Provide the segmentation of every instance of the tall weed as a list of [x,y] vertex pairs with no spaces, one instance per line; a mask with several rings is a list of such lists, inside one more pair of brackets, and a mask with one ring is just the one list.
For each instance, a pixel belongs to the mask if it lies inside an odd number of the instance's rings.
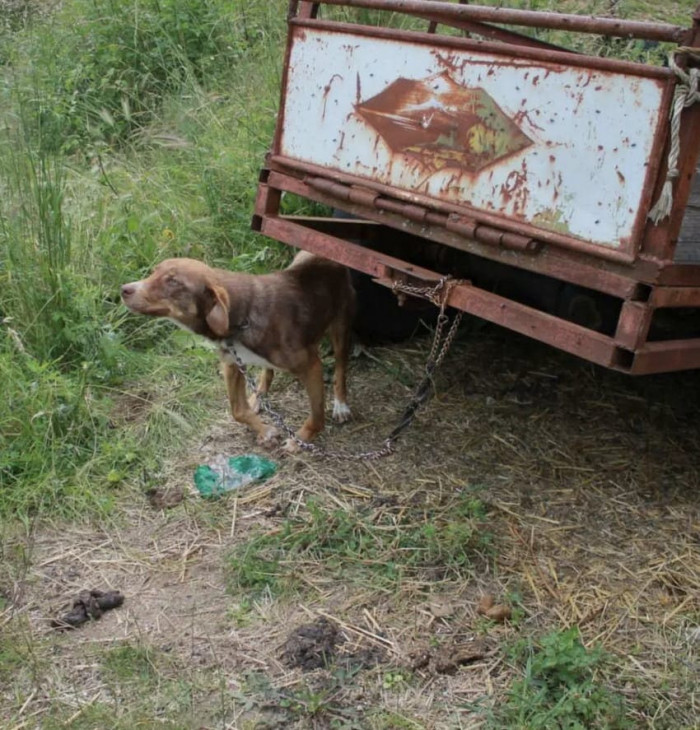
[[20,132],[6,137],[2,146],[3,160],[0,164],[0,188],[4,193],[0,202],[0,250],[2,254],[0,298],[0,314],[19,334],[27,354],[41,362],[53,361],[67,368],[96,364],[107,379],[111,370],[117,367],[115,343],[116,334],[106,314],[98,282],[87,274],[85,250],[74,246],[72,225],[66,213],[66,168],[64,162],[41,148],[32,148]]
[[[44,14],[8,33],[0,73],[0,376],[7,385],[0,400],[0,514],[24,514],[37,510],[75,514],[105,507],[124,481],[140,483],[158,473],[162,459],[201,422],[209,393],[220,392],[212,376],[213,356],[174,336],[168,324],[129,314],[119,302],[119,284],[142,276],[160,257],[190,255],[224,266],[261,270],[280,264],[287,250],[249,232],[257,175],[272,134],[279,91],[285,0],[189,0],[65,0],[55,15]],[[136,416],[129,415],[128,403],[137,403]]]
[[[156,119],[164,97],[211,83],[246,56],[255,53],[255,44],[262,43],[263,31],[256,21],[266,3],[260,1],[249,3],[221,0],[146,0],[126,2],[115,0],[72,0],[51,23],[38,24],[28,35],[24,51],[15,61],[32,68],[38,93],[29,96],[26,101],[33,105],[35,125],[42,127],[41,143],[53,151],[90,153],[104,145],[121,145]],[[267,5],[279,6],[276,1]]]

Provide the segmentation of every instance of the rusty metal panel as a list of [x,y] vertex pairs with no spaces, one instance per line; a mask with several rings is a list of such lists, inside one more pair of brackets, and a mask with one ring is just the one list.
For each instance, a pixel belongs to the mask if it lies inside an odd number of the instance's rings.
[[292,29],[285,94],[276,151],[282,156],[401,191],[408,191],[508,221],[531,226],[572,245],[591,244],[605,252],[634,253],[643,227],[650,186],[658,162],[668,82],[654,72],[646,78],[643,68],[631,73],[582,66],[579,56],[576,65],[522,56],[522,50],[445,46],[433,36],[430,45],[404,36],[371,35],[366,27],[360,35],[344,30],[299,25]]
[[[410,234],[438,242],[457,249],[512,266],[540,273],[624,299],[633,297],[638,289],[638,273],[651,282],[655,277],[656,268],[647,267],[641,272],[637,266],[633,272],[626,267],[617,271],[597,265],[595,261],[585,260],[573,253],[551,249],[542,251],[535,257],[525,252],[485,245],[473,238],[474,227],[465,218],[462,222],[456,217],[448,218],[446,226],[442,225],[441,214],[430,214],[428,224],[415,224],[385,210],[368,210],[349,201],[342,204],[343,209],[347,212],[360,217],[369,213],[373,222],[400,228]],[[269,180],[271,186],[328,205],[337,205],[337,201],[293,177],[272,171]]]
[[700,339],[677,340],[647,343],[636,352],[632,366],[630,370],[631,374],[640,375],[663,372],[668,372],[700,368]]
[[[612,339],[602,334],[484,290],[465,284],[460,283],[451,290],[448,301],[449,305],[581,357],[608,367],[615,366],[618,350]],[[339,262],[375,277],[378,282],[391,286],[391,281],[386,278],[388,271],[394,276],[398,273],[427,282],[434,282],[441,278],[439,274],[357,245],[302,226],[289,219],[263,217],[261,231],[266,235]]]
[[653,309],[647,302],[627,301],[623,305],[618,321],[615,339],[616,344],[631,351],[638,349],[646,340],[648,335],[652,317]]
[[590,16],[557,12],[535,11],[504,7],[500,5],[495,7],[472,4],[463,4],[455,5],[449,2],[437,2],[433,0],[320,0],[324,4],[352,6],[404,13],[420,16],[427,12],[446,22],[460,21],[494,22],[541,28],[546,28],[598,34],[628,38],[638,38],[679,43],[687,39],[687,31],[681,27],[663,23],[642,21],[633,21],[610,17]]
[[649,302],[654,309],[667,308],[692,307],[700,308],[700,287],[696,286],[687,286],[675,287],[672,286],[668,287],[657,287],[652,291]]

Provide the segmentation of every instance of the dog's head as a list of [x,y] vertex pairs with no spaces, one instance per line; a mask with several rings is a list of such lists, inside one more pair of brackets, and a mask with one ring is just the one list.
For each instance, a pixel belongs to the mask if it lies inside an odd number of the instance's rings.
[[125,284],[120,288],[123,303],[134,312],[159,317],[165,317],[198,334],[209,336],[224,337],[229,331],[229,297],[225,288],[219,283],[215,270],[200,261],[184,258],[165,260],[156,266],[150,276],[143,280]]

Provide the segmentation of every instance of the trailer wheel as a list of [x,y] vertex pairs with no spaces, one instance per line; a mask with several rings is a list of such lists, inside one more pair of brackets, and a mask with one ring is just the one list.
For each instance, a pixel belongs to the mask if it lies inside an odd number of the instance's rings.
[[367,344],[377,344],[383,342],[397,342],[407,339],[418,330],[422,321],[430,325],[434,324],[437,310],[430,304],[421,300],[408,298],[403,306],[399,306],[397,298],[388,288],[375,283],[367,274],[351,271],[357,297],[357,308],[354,325],[354,329],[360,340]]
[[592,330],[611,335],[615,329],[620,306],[619,301],[611,297],[567,283],[560,290],[556,314],[562,318]]

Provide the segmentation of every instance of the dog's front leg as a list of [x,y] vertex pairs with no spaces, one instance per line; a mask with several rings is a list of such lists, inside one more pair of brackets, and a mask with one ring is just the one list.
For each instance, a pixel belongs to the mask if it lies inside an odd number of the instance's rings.
[[[293,371],[306,388],[310,403],[310,415],[296,435],[299,439],[309,442],[323,429],[325,424],[323,371],[320,356],[315,348],[308,353],[304,366]],[[298,446],[290,438],[285,445],[285,449],[291,452],[298,451]]]
[[350,347],[350,321],[346,318],[341,318],[332,325],[329,332],[335,359],[334,384],[333,420],[338,423],[345,423],[353,417],[347,402],[346,373]]
[[259,413],[261,408],[261,397],[266,396],[269,391],[274,375],[274,370],[271,368],[264,368],[259,377],[256,390],[249,398],[249,404],[254,413]]
[[251,408],[246,397],[246,390],[245,379],[236,365],[223,361],[224,374],[231,412],[234,419],[239,422],[245,424],[254,430],[257,434],[258,442],[264,445],[270,445],[277,439],[279,434],[274,427],[267,426]]

